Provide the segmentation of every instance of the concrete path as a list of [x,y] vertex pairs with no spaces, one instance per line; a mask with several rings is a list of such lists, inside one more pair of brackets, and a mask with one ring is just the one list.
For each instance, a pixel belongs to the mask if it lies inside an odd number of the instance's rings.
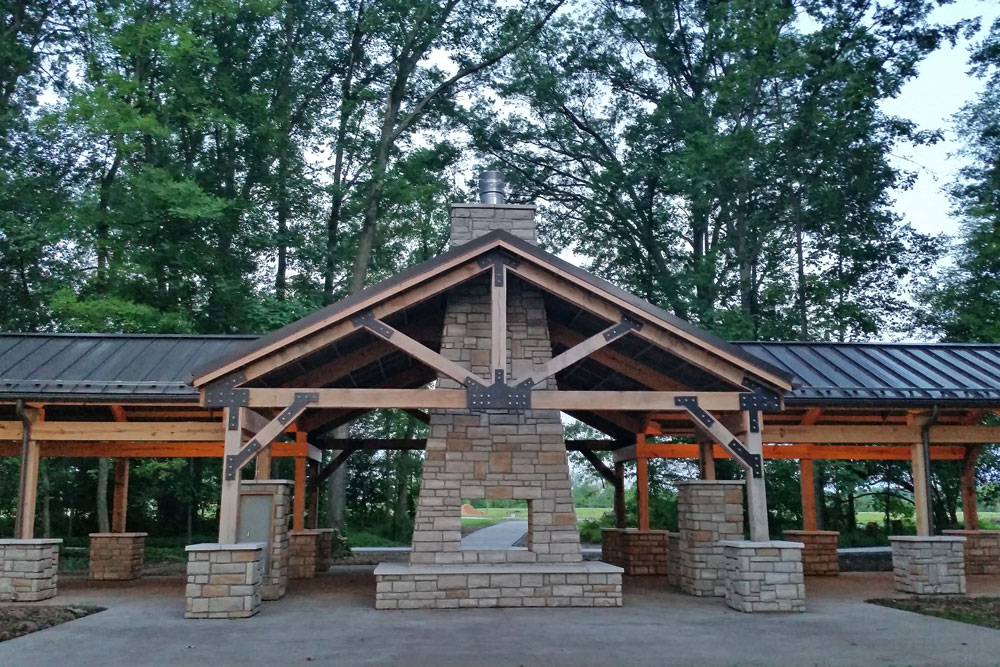
[[528,521],[507,521],[482,528],[462,538],[462,548],[478,550],[503,550],[511,548],[513,544],[519,540],[528,532]]
[[[996,665],[1000,660],[1000,631],[865,604],[864,598],[891,594],[891,573],[855,573],[829,578],[807,578],[807,613],[783,615],[749,615],[729,610],[722,600],[684,596],[657,577],[626,577],[624,589],[625,606],[618,609],[490,609],[386,612],[374,610],[374,579],[370,566],[337,567],[318,579],[291,581],[285,599],[265,603],[260,614],[248,620],[184,620],[184,579],[159,577],[129,582],[92,582],[66,578],[60,579],[60,597],[48,603],[103,605],[107,611],[0,644],[0,666],[59,665],[117,667],[172,665],[408,665],[592,666],[627,665]],[[1000,577],[968,577],[971,592],[1000,592]]]

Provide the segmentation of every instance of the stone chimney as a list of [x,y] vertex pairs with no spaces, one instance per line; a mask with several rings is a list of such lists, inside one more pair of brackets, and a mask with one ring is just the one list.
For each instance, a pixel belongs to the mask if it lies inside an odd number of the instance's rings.
[[505,182],[501,172],[488,171],[481,174],[479,182],[479,203],[456,203],[451,205],[451,246],[456,247],[498,229],[508,232],[525,241],[536,244],[535,205],[512,205],[505,203]]

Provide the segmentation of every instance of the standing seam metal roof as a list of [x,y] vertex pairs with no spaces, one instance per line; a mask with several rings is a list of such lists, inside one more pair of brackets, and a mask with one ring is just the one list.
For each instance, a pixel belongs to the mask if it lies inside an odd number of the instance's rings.
[[[788,405],[897,405],[948,404],[1000,406],[1000,344],[771,342],[735,343],[745,352],[796,377],[801,386],[785,396]],[[55,334],[26,334],[0,333],[0,398],[98,399],[119,398],[124,401],[147,399],[193,401],[198,393],[187,383],[192,369],[233,353],[259,339],[255,336]]]

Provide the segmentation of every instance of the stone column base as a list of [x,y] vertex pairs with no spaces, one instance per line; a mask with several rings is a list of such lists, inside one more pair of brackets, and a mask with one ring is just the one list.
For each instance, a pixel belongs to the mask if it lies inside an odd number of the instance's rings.
[[307,530],[289,532],[288,579],[294,579],[315,578],[317,570],[318,542],[320,534],[316,531]]
[[49,599],[57,595],[59,550],[62,539],[0,539],[0,602],[31,602]]
[[804,574],[808,576],[834,576],[839,575],[838,541],[840,533],[836,531],[785,530],[782,535],[789,541],[803,543],[802,560]]
[[146,533],[91,533],[90,538],[89,561],[89,579],[94,580],[132,580],[140,577],[144,559],[144,552]]
[[334,534],[336,530],[332,528],[324,528],[315,530],[318,534],[317,543],[316,574],[323,573],[328,571],[332,564],[332,547]]
[[803,543],[780,541],[757,542],[738,540],[720,541],[726,561],[726,602],[729,607],[746,613],[767,612],[805,612],[805,590],[802,557]]
[[632,576],[639,575],[668,576],[668,560],[669,548],[667,532],[658,530],[642,531],[635,529],[602,528],[602,561],[622,567],[625,574]]
[[486,607],[617,607],[622,605],[622,568],[596,561],[555,564],[517,564],[413,565],[402,563],[382,563],[376,569],[376,609],[448,609]]
[[889,538],[892,548],[894,586],[896,591],[917,595],[946,594],[965,594],[966,590],[964,547],[965,536],[893,536]]
[[961,536],[966,538],[964,546],[965,569],[966,575],[995,575],[1000,574],[1000,531],[990,530],[944,530],[942,534],[950,536]]
[[680,552],[680,564],[677,584],[683,592],[695,596],[724,597],[726,593],[726,562],[720,544],[721,540],[741,540],[743,536],[743,480],[685,480],[678,483],[678,519],[680,536],[677,545]]
[[294,482],[287,480],[243,480],[241,484],[241,494],[269,494],[273,495],[272,520],[272,527],[270,545],[270,553],[267,559],[267,570],[262,573],[261,597],[264,601],[272,601],[280,599],[286,594],[288,574],[287,567],[289,536],[288,522],[290,510],[290,491]]
[[680,573],[680,550],[679,548],[680,532],[668,532],[668,550],[667,557],[668,583],[675,586],[679,585]]
[[244,618],[253,616],[259,611],[261,599],[262,566],[267,543],[225,544],[206,543],[186,546],[188,556],[185,617],[194,619],[209,618]]

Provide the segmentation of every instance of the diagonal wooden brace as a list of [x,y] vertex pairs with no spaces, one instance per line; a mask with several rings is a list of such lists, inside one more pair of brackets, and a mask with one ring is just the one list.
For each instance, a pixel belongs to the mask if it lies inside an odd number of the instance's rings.
[[297,419],[310,405],[318,400],[318,394],[314,392],[296,392],[292,403],[267,424],[237,453],[226,457],[225,470],[225,480],[234,480],[238,478],[239,471],[258,455],[265,447],[269,445]]
[[532,386],[537,385],[545,379],[601,349],[609,344],[633,331],[637,331],[642,328],[642,323],[624,316],[621,321],[588,338],[545,363],[542,367],[531,375],[522,385]]
[[367,311],[351,319],[355,327],[366,329],[427,366],[455,380],[464,386],[470,386],[470,383],[483,385],[484,383],[472,375],[470,371],[375,317],[371,311]]
[[314,478],[310,480],[307,486],[308,489],[315,489],[334,472],[345,463],[350,456],[359,449],[356,447],[349,447],[339,452]]
[[760,454],[751,453],[738,438],[709,413],[699,406],[697,396],[679,396],[675,398],[675,405],[683,408],[692,419],[696,429],[711,437],[714,441],[719,443],[744,469],[755,478],[759,478],[763,476],[762,458]]

